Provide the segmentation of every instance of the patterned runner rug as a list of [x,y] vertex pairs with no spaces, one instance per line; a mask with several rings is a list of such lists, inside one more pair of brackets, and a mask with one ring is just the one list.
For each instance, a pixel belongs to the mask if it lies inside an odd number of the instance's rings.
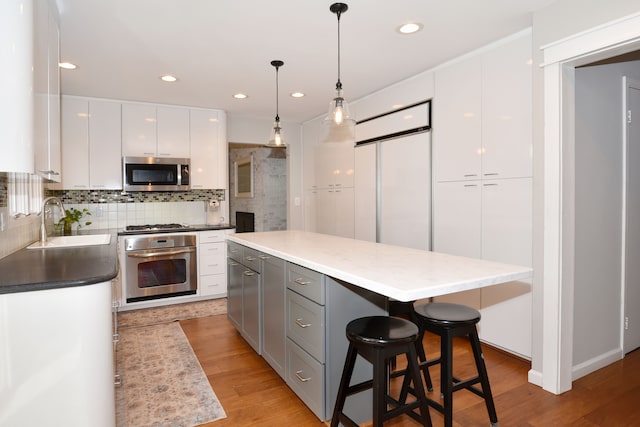
[[118,318],[119,328],[124,328],[140,326],[145,326],[187,319],[219,314],[225,314],[227,311],[227,298],[216,299],[177,304],[158,307],[118,312]]
[[192,427],[227,417],[178,322],[174,322],[121,328],[116,357],[118,369],[123,384],[116,388],[116,414],[118,427]]

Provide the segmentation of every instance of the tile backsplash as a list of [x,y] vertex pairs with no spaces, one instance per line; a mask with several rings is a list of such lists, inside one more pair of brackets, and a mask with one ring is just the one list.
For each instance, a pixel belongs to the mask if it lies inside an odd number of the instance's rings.
[[[118,191],[66,191],[45,189],[45,196],[57,196],[63,201],[65,208],[86,209],[92,214],[82,218],[82,222],[91,221],[90,226],[82,226],[82,229],[119,229],[129,225],[169,223],[200,224],[206,223],[206,203],[212,199],[225,200],[225,190],[194,190],[187,192],[140,192],[122,193]],[[0,172],[0,259],[23,248],[29,244],[39,239],[41,218],[38,214],[16,219],[9,215],[7,196],[7,174]],[[52,220],[47,220],[49,233],[54,233]],[[54,209],[54,221],[59,217],[58,209]]]

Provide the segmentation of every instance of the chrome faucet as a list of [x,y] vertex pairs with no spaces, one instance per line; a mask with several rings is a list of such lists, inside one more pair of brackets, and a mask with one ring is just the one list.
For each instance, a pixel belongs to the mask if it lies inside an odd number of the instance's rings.
[[43,201],[42,205],[41,216],[41,242],[46,244],[47,240],[47,232],[45,223],[46,211],[46,207],[49,202],[53,202],[58,204],[62,210],[62,214],[65,215],[65,210],[62,201],[57,197],[46,197]]

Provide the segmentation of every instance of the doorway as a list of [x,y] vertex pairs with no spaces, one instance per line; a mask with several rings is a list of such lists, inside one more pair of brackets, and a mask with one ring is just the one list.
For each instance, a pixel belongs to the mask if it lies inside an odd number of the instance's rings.
[[623,352],[626,354],[640,347],[640,265],[637,261],[640,257],[640,80],[625,78],[623,86],[625,93],[624,111],[626,116],[625,124],[626,160],[626,223],[624,289],[623,332]]

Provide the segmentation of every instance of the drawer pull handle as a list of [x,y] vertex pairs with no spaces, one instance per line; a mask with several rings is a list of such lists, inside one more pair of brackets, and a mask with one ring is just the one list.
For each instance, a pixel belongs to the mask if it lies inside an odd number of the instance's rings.
[[297,379],[301,382],[306,382],[310,380],[311,378],[312,377],[305,378],[300,375],[303,371],[301,370],[297,370],[295,374]]
[[252,276],[256,274],[256,273],[250,270],[246,270],[248,271],[244,271],[243,274],[246,276]]
[[295,320],[295,322],[299,327],[303,328],[307,328],[311,326],[311,324],[306,323],[302,323],[302,319],[300,318],[299,318]]
[[296,278],[294,282],[300,285],[307,285],[311,282],[309,281],[305,281],[301,278]]
[[245,260],[252,262],[256,260],[256,258],[254,257],[248,256],[244,258],[246,259]]
[[239,263],[231,262],[228,264],[231,266],[237,266],[238,264]]
[[263,260],[269,259],[272,257],[264,255],[260,255],[259,258]]

